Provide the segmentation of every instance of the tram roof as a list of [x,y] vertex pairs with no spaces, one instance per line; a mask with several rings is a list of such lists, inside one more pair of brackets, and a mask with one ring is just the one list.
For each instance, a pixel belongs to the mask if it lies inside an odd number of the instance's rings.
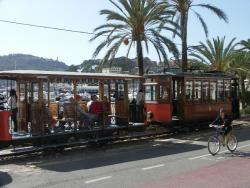
[[136,75],[125,74],[111,73],[88,73],[76,72],[56,71],[52,71],[32,70],[10,70],[8,71],[0,71],[0,79],[11,79],[15,80],[19,78],[41,78],[39,79],[56,78],[76,79],[82,79],[89,78],[101,80],[107,80],[107,79],[111,80],[113,79],[124,80],[139,79],[143,77]]
[[168,72],[152,74],[145,75],[146,77],[157,76],[163,76],[180,77],[215,77],[232,78],[236,78],[236,76],[224,73],[225,72],[214,71],[210,71],[212,72]]

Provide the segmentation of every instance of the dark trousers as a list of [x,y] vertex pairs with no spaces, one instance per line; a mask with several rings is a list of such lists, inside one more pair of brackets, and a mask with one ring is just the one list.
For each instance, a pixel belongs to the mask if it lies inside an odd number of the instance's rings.
[[16,107],[15,109],[12,109],[11,113],[12,111],[11,118],[14,124],[14,132],[17,132],[17,114],[18,110]]

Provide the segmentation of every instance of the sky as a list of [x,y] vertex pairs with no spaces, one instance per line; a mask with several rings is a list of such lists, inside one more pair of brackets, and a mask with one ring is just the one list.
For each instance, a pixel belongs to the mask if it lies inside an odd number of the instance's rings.
[[[108,0],[0,0],[0,20],[5,20],[45,26],[63,28],[88,32],[93,32],[94,28],[105,23],[106,21],[104,16],[99,15],[100,9],[115,9]],[[20,53],[34,55],[40,57],[62,61],[68,65],[74,64],[75,65],[81,64],[83,60],[91,59],[94,51],[101,39],[93,42],[88,41],[93,35],[68,32],[45,29],[0,22],[0,55],[4,55]],[[196,9],[203,17],[206,21],[209,31],[209,39],[226,36],[226,42],[229,42],[233,37],[237,37],[237,41],[250,39],[250,0],[194,0],[195,3],[207,3],[212,4],[224,10],[229,18],[228,24],[219,19],[210,12],[204,9]],[[201,41],[205,41],[206,37],[200,24],[196,18],[191,13],[189,18],[188,29],[188,45],[196,45]],[[148,57],[152,60],[158,61],[158,58],[153,48],[151,47],[148,55],[145,51],[143,55]],[[126,56],[126,45],[118,52],[117,57],[122,56]],[[180,48],[180,43],[178,39],[172,39]],[[133,57],[137,56],[134,49],[129,56]],[[103,51],[97,58],[101,58],[105,55]]]

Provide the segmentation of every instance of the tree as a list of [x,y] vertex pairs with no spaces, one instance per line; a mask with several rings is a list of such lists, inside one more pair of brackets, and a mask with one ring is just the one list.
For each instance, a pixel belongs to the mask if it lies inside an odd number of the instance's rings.
[[226,71],[237,75],[239,78],[241,94],[241,98],[242,106],[244,109],[246,106],[246,89],[245,80],[248,78],[250,78],[250,55],[248,52],[240,50],[233,52],[232,60],[225,68]]
[[241,40],[239,44],[240,45],[243,47],[240,49],[245,50],[249,52],[250,52],[250,39],[246,40]]
[[193,47],[193,52],[189,55],[193,57],[194,57],[207,64],[210,64],[214,70],[221,71],[225,70],[227,66],[232,60],[233,55],[236,44],[234,44],[235,38],[232,39],[228,44],[229,45],[225,45],[225,37],[221,38],[221,40],[218,36],[217,39],[213,39],[213,41],[212,41],[208,39],[206,40],[206,44],[202,42],[199,43],[200,45]]
[[93,55],[94,59],[98,55],[101,50],[107,49],[106,54],[103,59],[103,62],[114,58],[122,44],[128,45],[127,57],[128,56],[132,46],[135,43],[138,62],[139,74],[141,77],[144,73],[143,64],[143,44],[145,44],[145,48],[148,54],[149,50],[149,44],[151,43],[156,50],[156,51],[161,62],[162,59],[167,62],[167,57],[166,48],[171,52],[177,57],[178,55],[178,51],[174,43],[169,39],[161,34],[163,30],[164,31],[168,31],[175,32],[173,28],[178,27],[170,20],[172,12],[167,9],[168,8],[167,3],[163,2],[158,2],[158,0],[116,0],[118,1],[109,0],[110,4],[111,2],[117,10],[117,12],[112,10],[101,10],[99,15],[105,15],[108,22],[96,28],[95,28],[94,32],[97,32],[91,40],[92,41],[97,38],[105,36],[105,40],[98,45]]
[[187,49],[188,51],[187,44],[187,28],[188,24],[189,12],[192,11],[196,16],[200,22],[203,28],[206,35],[207,37],[208,35],[208,29],[206,24],[204,20],[200,14],[196,11],[193,9],[197,7],[208,9],[216,15],[221,19],[222,19],[226,22],[228,22],[228,19],[226,15],[222,10],[215,6],[208,4],[195,4],[194,5],[193,0],[166,0],[169,2],[170,6],[175,13],[175,17],[174,15],[175,22],[179,24],[180,28],[180,33],[182,44],[182,67],[183,71],[186,71],[187,67],[187,56],[188,54]]

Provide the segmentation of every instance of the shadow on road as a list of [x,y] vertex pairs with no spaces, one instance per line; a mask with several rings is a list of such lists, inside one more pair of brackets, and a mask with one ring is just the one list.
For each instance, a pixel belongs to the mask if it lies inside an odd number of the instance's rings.
[[136,161],[150,159],[170,155],[187,152],[195,150],[199,150],[204,148],[204,146],[191,144],[178,143],[174,143],[168,142],[169,143],[164,143],[159,146],[153,146],[148,143],[144,144],[140,147],[134,146],[138,148],[133,148],[133,146],[124,149],[120,148],[111,151],[107,150],[97,151],[93,151],[88,157],[77,159],[72,158],[72,160],[67,159],[67,162],[60,161],[50,164],[43,164],[41,165],[37,164],[38,167],[48,170],[60,172],[68,172],[85,169],[90,169],[123,163]]
[[11,177],[8,173],[4,172],[1,172],[0,170],[0,187],[3,186],[10,184],[12,182],[12,178]]

